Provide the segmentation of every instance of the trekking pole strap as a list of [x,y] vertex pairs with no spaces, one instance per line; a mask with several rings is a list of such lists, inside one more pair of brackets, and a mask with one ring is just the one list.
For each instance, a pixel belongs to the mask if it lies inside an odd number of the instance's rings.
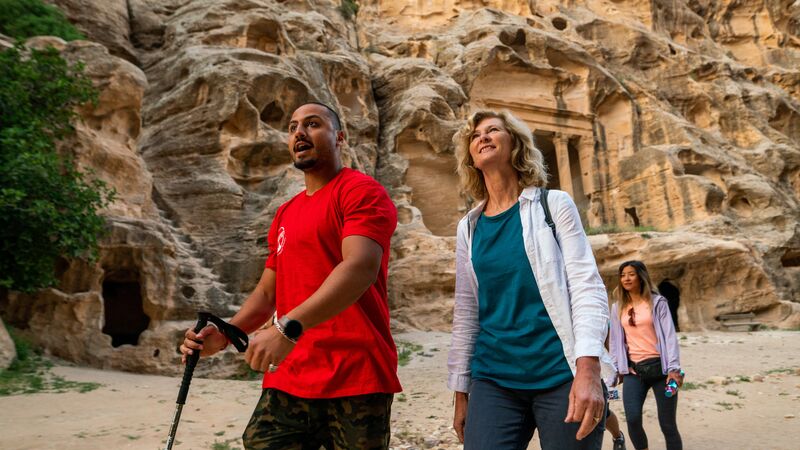
[[215,325],[218,329],[234,346],[238,352],[245,352],[248,346],[249,342],[247,334],[237,327],[208,312],[201,312],[197,315],[205,317],[205,319]]

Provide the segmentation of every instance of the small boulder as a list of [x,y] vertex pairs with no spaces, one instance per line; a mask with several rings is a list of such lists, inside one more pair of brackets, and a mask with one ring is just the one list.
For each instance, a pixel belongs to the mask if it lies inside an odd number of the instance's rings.
[[713,376],[708,378],[708,382],[718,385],[726,385],[730,383],[730,381],[728,378],[720,376]]
[[0,321],[0,370],[6,370],[16,358],[16,350],[15,345],[4,325],[1,318]]

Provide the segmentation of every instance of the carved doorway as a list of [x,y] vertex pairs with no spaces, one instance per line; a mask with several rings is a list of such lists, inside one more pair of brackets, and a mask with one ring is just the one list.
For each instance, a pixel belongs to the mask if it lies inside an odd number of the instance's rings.
[[555,146],[553,140],[555,133],[543,131],[534,131],[534,143],[538,149],[542,152],[548,175],[547,189],[561,189],[561,182],[559,174],[559,170]]
[[138,345],[140,335],[149,325],[150,319],[143,310],[142,298],[138,272],[126,271],[108,272],[102,284],[102,291],[104,310],[104,325],[102,329],[103,333],[112,337],[112,347],[118,347],[122,345]]
[[678,310],[680,303],[680,291],[676,286],[667,280],[663,280],[658,286],[659,291],[668,301],[670,311],[676,331],[680,331],[678,319]]

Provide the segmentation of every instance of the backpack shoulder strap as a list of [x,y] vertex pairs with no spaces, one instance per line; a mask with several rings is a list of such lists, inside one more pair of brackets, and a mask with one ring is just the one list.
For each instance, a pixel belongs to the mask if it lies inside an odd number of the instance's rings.
[[549,190],[546,188],[541,188],[540,201],[544,211],[545,215],[545,220],[547,224],[550,228],[557,243],[556,226],[552,219],[549,206],[547,199]]

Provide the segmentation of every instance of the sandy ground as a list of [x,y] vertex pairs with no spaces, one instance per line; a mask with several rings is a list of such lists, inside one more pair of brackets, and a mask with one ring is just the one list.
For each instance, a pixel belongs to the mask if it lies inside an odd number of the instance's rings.
[[[800,332],[766,331],[754,333],[681,333],[682,356],[688,379],[695,387],[680,391],[679,426],[686,450],[723,449],[798,449],[800,439]],[[69,380],[102,383],[103,387],[87,393],[46,393],[0,397],[0,449],[162,449],[171,421],[180,379],[72,367],[57,364],[52,372]],[[396,335],[397,341],[416,343],[423,346],[399,372],[406,392],[394,398],[392,447],[397,449],[459,449],[451,427],[451,394],[445,387],[448,334],[415,332]],[[226,449],[241,448],[240,436],[258,397],[260,382],[194,379],[179,428],[176,449]],[[645,405],[646,424],[651,450],[665,449],[665,444],[657,424],[652,394]],[[614,401],[610,407],[623,418],[621,401]],[[607,433],[603,449],[612,449]],[[538,449],[535,436],[530,449]]]

